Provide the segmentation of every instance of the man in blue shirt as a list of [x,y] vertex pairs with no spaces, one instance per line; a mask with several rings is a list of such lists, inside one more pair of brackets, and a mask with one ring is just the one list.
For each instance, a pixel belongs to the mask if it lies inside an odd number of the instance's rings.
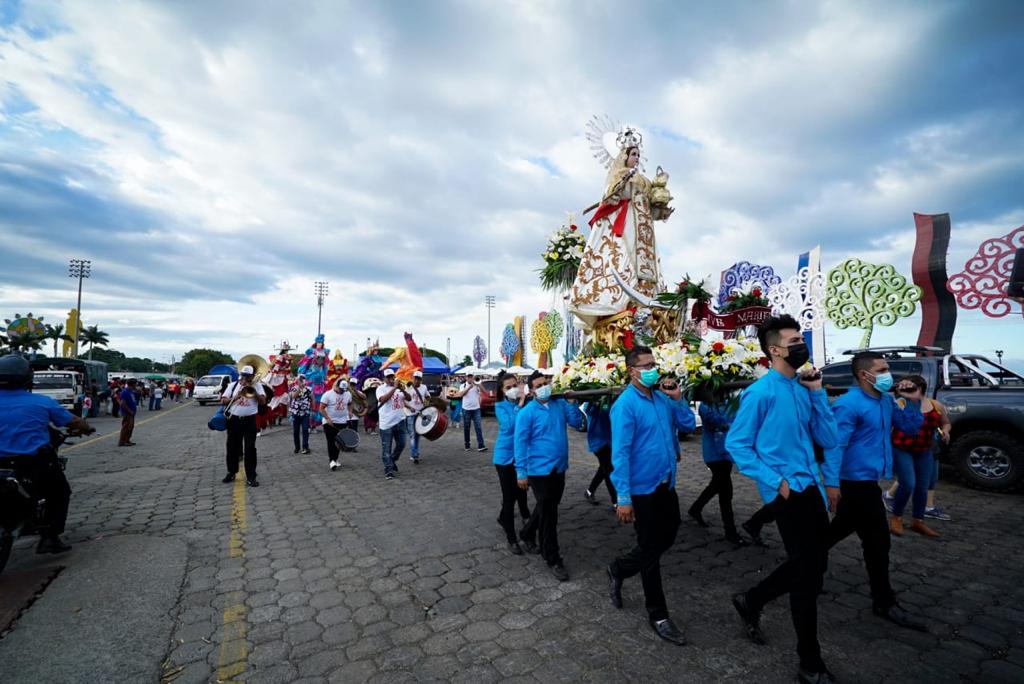
[[678,645],[686,644],[683,634],[669,617],[660,574],[660,558],[674,543],[680,522],[679,505],[675,489],[678,452],[678,431],[691,432],[696,428],[694,414],[681,399],[681,390],[674,379],[664,383],[665,392],[654,389],[659,380],[659,371],[650,347],[636,345],[625,356],[631,382],[611,407],[612,478],[617,494],[617,516],[623,524],[634,524],[638,544],[629,552],[617,558],[607,568],[610,598],[616,608],[622,608],[621,587],[624,580],[637,574],[641,576],[650,625],[661,638]]
[[551,399],[552,389],[548,377],[535,370],[528,381],[535,399],[520,410],[515,426],[514,458],[519,488],[532,488],[536,502],[530,518],[519,534],[528,553],[535,550],[529,540],[539,533],[539,551],[554,576],[562,582],[569,578],[560,555],[557,534],[558,508],[565,488],[565,473],[568,467],[568,445],[566,425],[582,430],[584,414],[573,404],[561,399]]
[[900,392],[906,401],[901,408],[889,392],[894,382],[884,355],[865,350],[852,358],[851,370],[857,383],[833,404],[837,427],[837,445],[827,451],[822,469],[826,486],[840,488],[840,498],[829,531],[829,547],[833,546],[855,532],[861,540],[875,614],[901,626],[924,631],[924,624],[910,615],[898,604],[889,579],[890,532],[881,490],[878,484],[879,478],[891,479],[893,462],[891,436],[893,427],[907,434],[916,434],[925,420],[920,410],[921,390],[911,382],[901,383]]
[[58,553],[70,550],[70,546],[62,541],[59,535],[64,532],[71,490],[50,441],[49,427],[51,423],[59,427],[67,426],[80,432],[89,433],[94,431],[84,419],[74,416],[51,398],[30,393],[33,375],[28,361],[17,355],[0,357],[0,469],[13,469],[18,477],[33,481],[35,495],[46,500],[37,553]]
[[136,444],[130,440],[133,433],[136,413],[138,408],[137,397],[135,393],[137,386],[137,380],[131,377],[127,382],[123,389],[119,391],[119,403],[122,422],[118,445],[120,447],[133,446]]
[[[809,354],[798,323],[790,315],[770,318],[759,330],[760,346],[772,365],[768,373],[744,391],[725,445],[741,473],[755,480],[764,502],[778,501],[777,524],[788,558],[757,586],[733,596],[733,604],[743,620],[749,637],[757,644],[764,644],[759,622],[762,607],[788,592],[800,663],[798,679],[803,682],[830,682],[835,680],[822,660],[817,635],[817,601],[827,564],[828,514],[813,444],[827,449],[836,446],[836,425],[817,370],[798,377],[798,370],[808,362]],[[831,508],[838,501],[838,488],[830,488],[827,495]]]
[[586,409],[587,423],[587,437],[588,449],[598,459],[598,466],[594,476],[584,494],[587,501],[594,505],[598,504],[595,495],[601,483],[605,482],[610,497],[610,501],[613,507],[617,499],[617,495],[610,476],[612,468],[611,461],[611,429],[609,409],[599,401],[594,401],[587,405]]

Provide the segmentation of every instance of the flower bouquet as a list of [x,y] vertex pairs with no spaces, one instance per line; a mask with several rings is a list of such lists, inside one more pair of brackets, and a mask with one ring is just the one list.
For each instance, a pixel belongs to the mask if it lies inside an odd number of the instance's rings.
[[754,282],[748,282],[742,286],[734,289],[728,297],[723,305],[719,307],[719,313],[722,314],[741,309],[754,306],[765,307],[770,306],[768,298],[765,295],[764,290],[760,283]]
[[540,281],[543,289],[553,291],[567,291],[572,287],[581,263],[584,248],[586,244],[585,238],[577,232],[575,224],[570,223],[568,227],[564,227],[549,237],[546,249],[543,254],[545,265],[540,271]]

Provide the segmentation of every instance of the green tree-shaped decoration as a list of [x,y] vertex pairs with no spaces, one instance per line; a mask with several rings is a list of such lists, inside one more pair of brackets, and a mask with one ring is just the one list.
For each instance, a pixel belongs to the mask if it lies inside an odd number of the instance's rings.
[[857,328],[864,330],[860,347],[869,347],[874,326],[892,326],[898,318],[911,316],[922,296],[921,287],[908,284],[907,278],[897,272],[894,266],[887,264],[878,265],[852,258],[837,265],[828,272],[825,305],[826,316],[840,329]]

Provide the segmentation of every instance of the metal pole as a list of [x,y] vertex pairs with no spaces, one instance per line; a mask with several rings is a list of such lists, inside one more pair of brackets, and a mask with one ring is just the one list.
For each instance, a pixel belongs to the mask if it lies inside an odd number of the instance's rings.
[[315,281],[314,286],[314,291],[317,297],[318,311],[318,317],[317,336],[321,335],[322,319],[322,309],[324,302],[324,300],[328,293],[328,281]]
[[71,259],[69,263],[69,277],[78,277],[78,291],[77,298],[75,328],[73,336],[73,357],[77,358],[79,354],[79,339],[81,331],[81,304],[83,283],[83,279],[89,277],[91,272],[91,260]]
[[488,319],[487,328],[487,362],[490,363],[491,359],[491,309],[493,309],[495,305],[495,296],[491,295],[487,295],[485,298],[485,305],[487,308]]

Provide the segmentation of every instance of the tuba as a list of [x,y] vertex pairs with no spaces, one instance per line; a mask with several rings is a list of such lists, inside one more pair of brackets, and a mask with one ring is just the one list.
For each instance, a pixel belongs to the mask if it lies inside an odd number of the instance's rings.
[[254,371],[253,384],[260,382],[263,377],[269,373],[271,367],[268,361],[258,354],[248,354],[241,357],[236,364],[236,369],[240,372],[244,366],[249,365],[253,367]]

